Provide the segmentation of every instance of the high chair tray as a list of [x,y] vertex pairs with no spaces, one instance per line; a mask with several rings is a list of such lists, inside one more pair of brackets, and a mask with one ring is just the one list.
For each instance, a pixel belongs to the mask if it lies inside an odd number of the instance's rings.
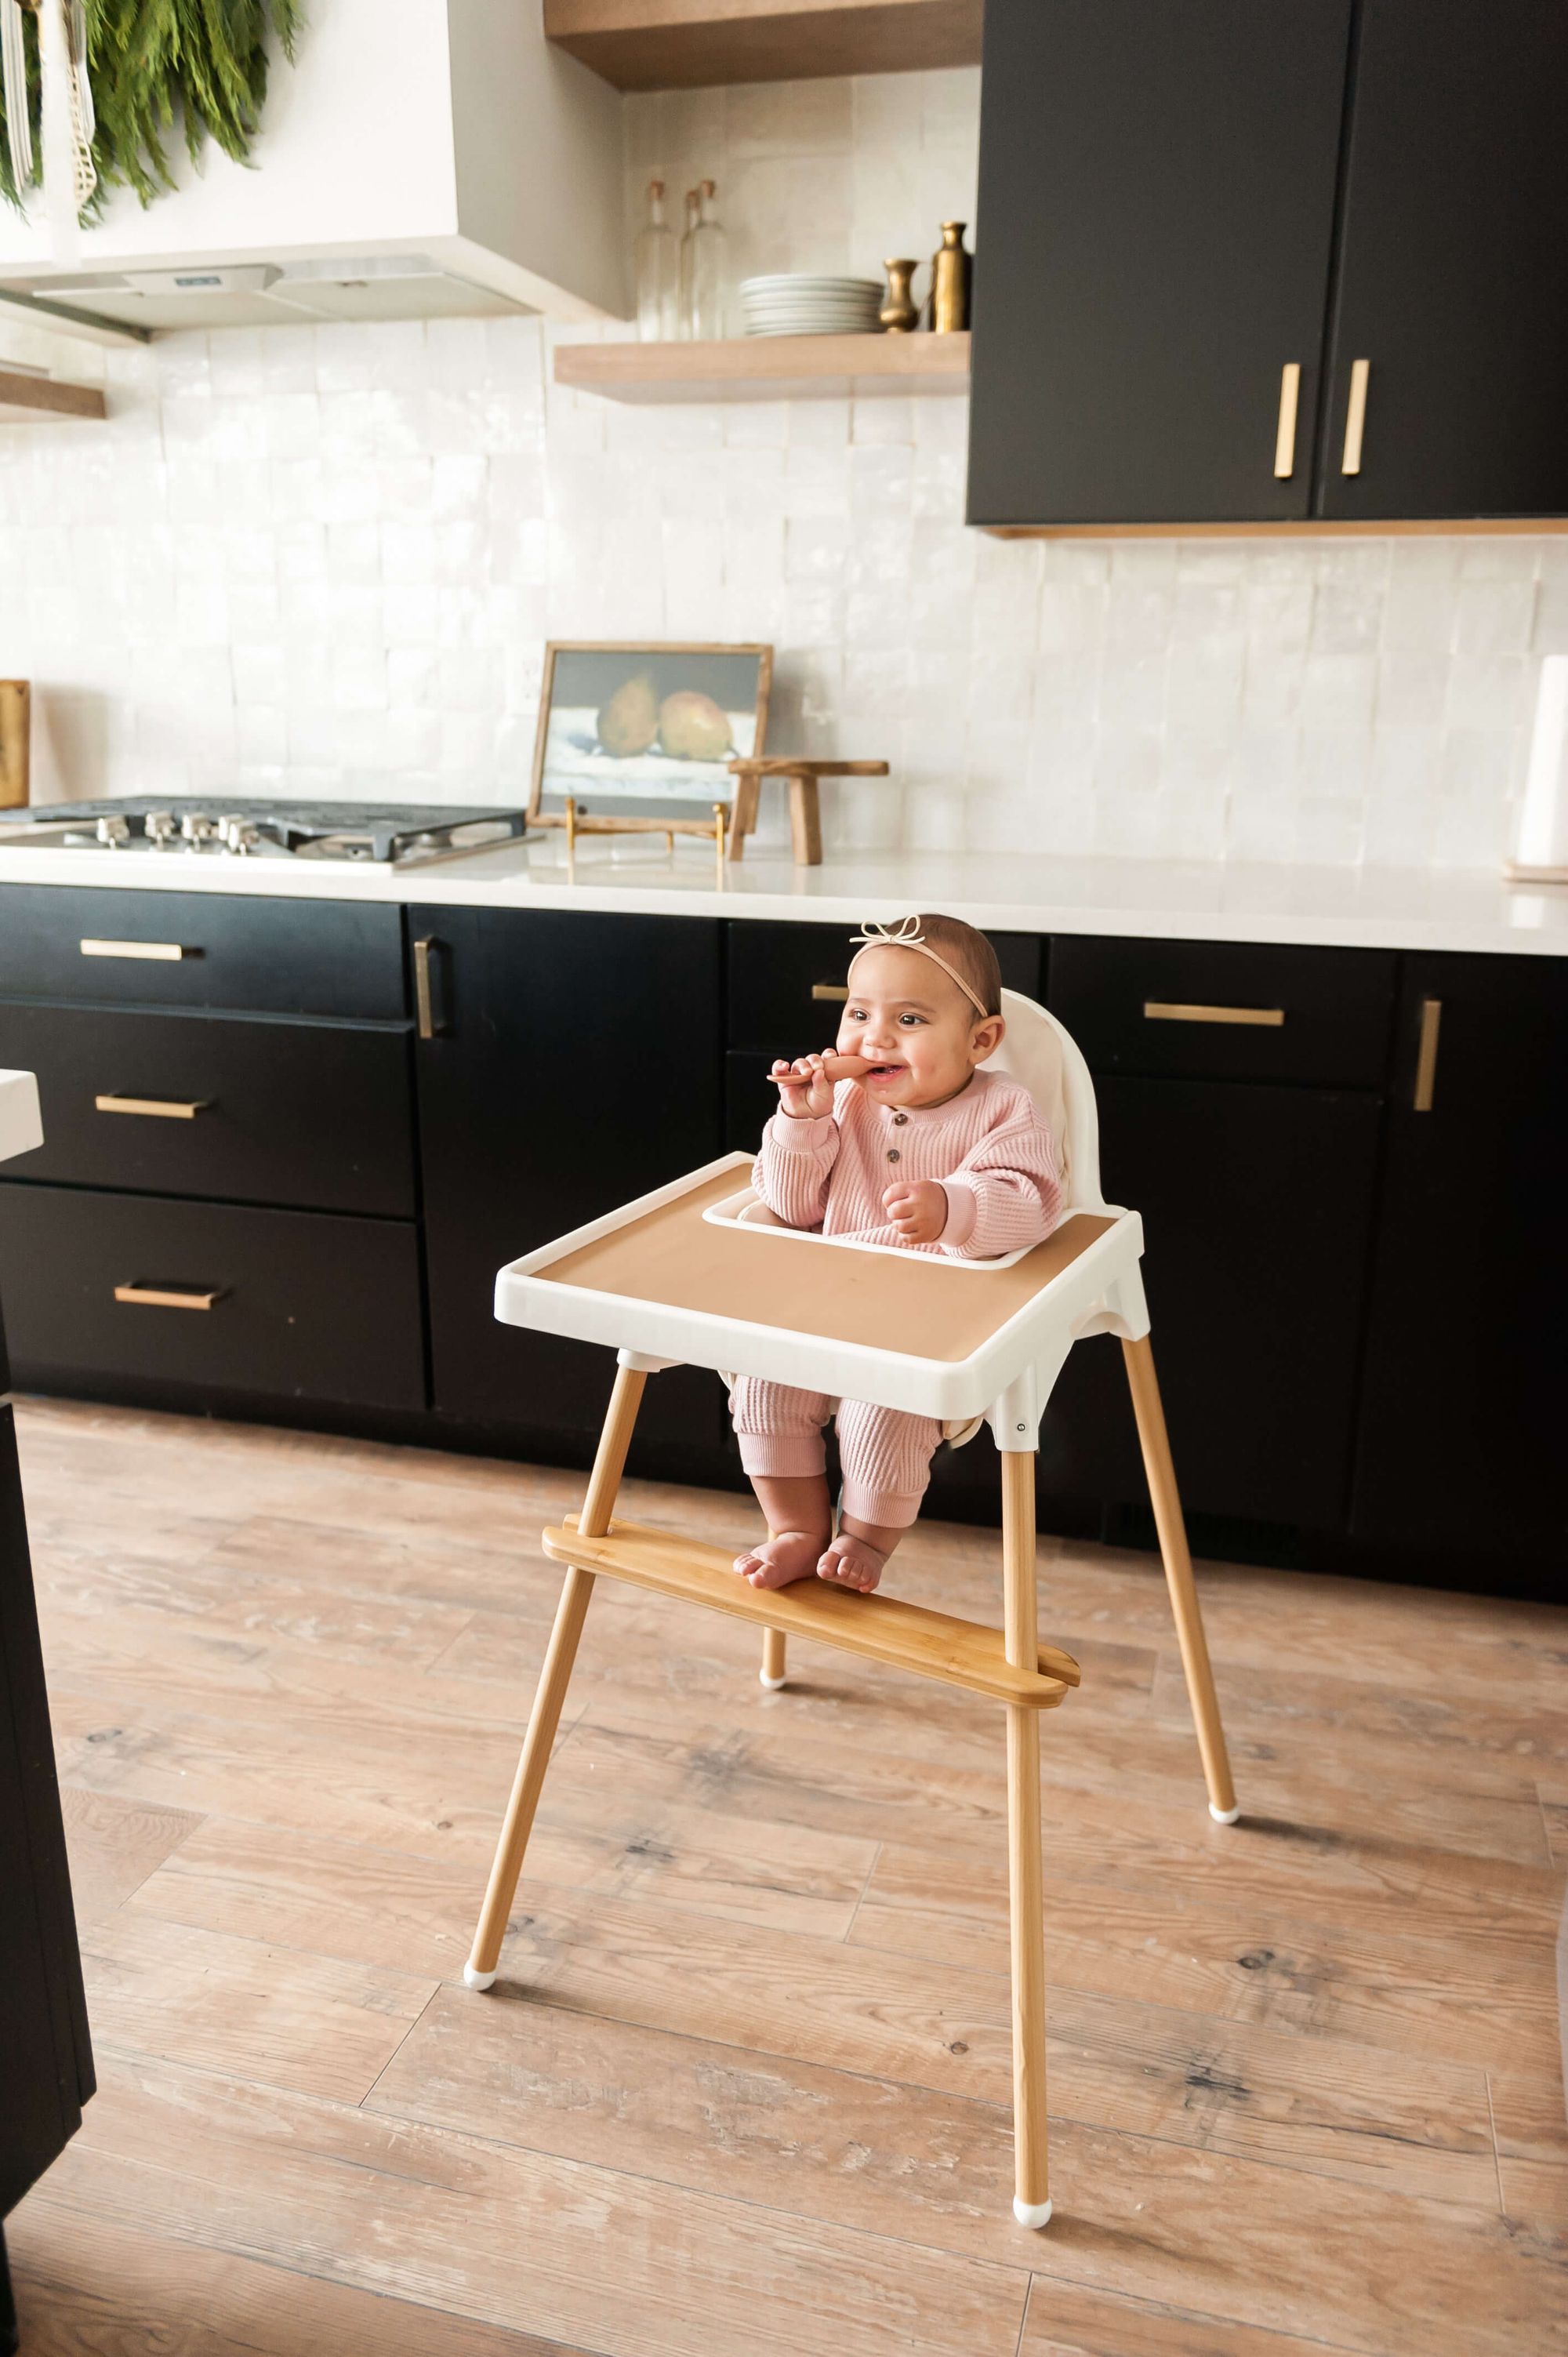
[[1135,1212],[1072,1213],[1050,1237],[1005,1266],[993,1266],[983,1284],[961,1264],[895,1250],[808,1249],[796,1233],[706,1221],[705,1211],[738,1193],[753,1157],[729,1155],[520,1258],[498,1275],[494,1309],[502,1322],[607,1345],[653,1359],[735,1372],[947,1420],[985,1414],[1015,1378],[1048,1361],[1053,1373],[1074,1331],[1094,1314],[1109,1283],[1142,1252],[1142,1228]]
[[[793,1228],[777,1218],[749,1186],[707,1205],[702,1216],[707,1223],[752,1230],[760,1229],[812,1246],[905,1257],[908,1248],[855,1238],[825,1236],[817,1231]],[[1033,1247],[1026,1246],[1006,1254],[984,1259],[942,1256],[944,1265],[981,1275],[1009,1267],[1021,1261]]]

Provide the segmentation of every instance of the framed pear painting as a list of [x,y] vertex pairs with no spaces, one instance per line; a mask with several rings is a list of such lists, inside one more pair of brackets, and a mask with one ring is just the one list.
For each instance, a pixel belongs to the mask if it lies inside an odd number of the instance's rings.
[[732,759],[763,754],[772,670],[773,648],[762,644],[550,642],[546,647],[529,816],[535,825],[563,825],[568,797],[585,816],[648,820],[710,817],[715,803],[731,803],[736,781],[727,767]]

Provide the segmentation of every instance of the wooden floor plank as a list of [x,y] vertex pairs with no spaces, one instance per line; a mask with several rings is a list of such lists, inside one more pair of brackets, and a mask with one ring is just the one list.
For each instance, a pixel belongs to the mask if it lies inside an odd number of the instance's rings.
[[471,2320],[406,2298],[390,2298],[145,2231],[115,2227],[52,2202],[47,2182],[8,2222],[7,2232],[25,2357],[601,2357],[601,2353]]
[[431,1980],[379,1967],[350,1964],[122,1910],[87,1929],[81,1943],[90,2015],[95,2041],[151,2055],[171,2057],[279,2086],[357,2101],[366,2094],[433,1994]]
[[154,2230],[321,2277],[625,2357],[755,2357],[764,2325],[771,2357],[818,2357],[832,2345],[891,2357],[1014,2357],[1028,2285],[1026,2269],[954,2258],[835,2223],[800,2223],[738,2199],[685,2190],[321,2101],[125,2058],[114,2058],[88,2125],[58,2166],[49,2200],[122,2226],[146,2220]]
[[[1208,1820],[1158,1565],[1136,1554],[1042,1542],[1040,1623],[1082,1662],[1085,1684],[1044,1727],[1054,2219],[1036,2238],[1010,2220],[1004,1773],[993,1706],[799,1643],[782,1694],[759,1687],[755,1631],[599,1583],[494,1996],[456,1986],[560,1585],[537,1534],[580,1501],[583,1477],[375,1444],[59,1404],[23,1406],[20,1422],[57,1732],[81,1881],[102,2097],[16,2226],[48,2217],[48,2263],[29,2291],[47,2357],[311,2356],[328,2346],[457,2357],[1546,2357],[1565,2303],[1558,2244],[1568,2183],[1553,1986],[1568,1776],[1562,1612],[1232,1566],[1198,1568],[1245,1816],[1234,1830]],[[898,1594],[942,1611],[994,1619],[1001,1592],[996,1534],[920,1523],[898,1555]],[[628,1483],[621,1512],[721,1546],[753,1530],[745,1498]],[[143,2287],[142,2313],[114,2314],[114,2277]]]

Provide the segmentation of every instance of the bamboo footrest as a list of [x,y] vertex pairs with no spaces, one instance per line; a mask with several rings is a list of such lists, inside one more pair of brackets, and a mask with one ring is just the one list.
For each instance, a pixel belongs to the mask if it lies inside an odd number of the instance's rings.
[[1037,1674],[1007,1663],[1001,1631],[877,1594],[863,1596],[811,1577],[779,1590],[758,1591],[735,1573],[732,1552],[628,1523],[613,1522],[606,1537],[585,1538],[571,1523],[542,1534],[544,1553],[556,1560],[870,1658],[908,1672],[967,1688],[1009,1704],[1046,1709],[1059,1705],[1068,1687],[1079,1684],[1079,1669],[1070,1656],[1050,1646],[1039,1646]]

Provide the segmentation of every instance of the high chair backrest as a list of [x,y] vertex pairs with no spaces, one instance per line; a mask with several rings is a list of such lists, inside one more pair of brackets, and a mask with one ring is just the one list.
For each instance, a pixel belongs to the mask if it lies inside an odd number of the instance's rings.
[[1005,988],[1000,994],[1006,1029],[1003,1042],[983,1069],[1005,1074],[1028,1091],[1058,1149],[1068,1209],[1098,1212],[1106,1209],[1101,1191],[1097,1108],[1093,1085],[1085,1060],[1071,1036],[1049,1011],[1026,996]]

